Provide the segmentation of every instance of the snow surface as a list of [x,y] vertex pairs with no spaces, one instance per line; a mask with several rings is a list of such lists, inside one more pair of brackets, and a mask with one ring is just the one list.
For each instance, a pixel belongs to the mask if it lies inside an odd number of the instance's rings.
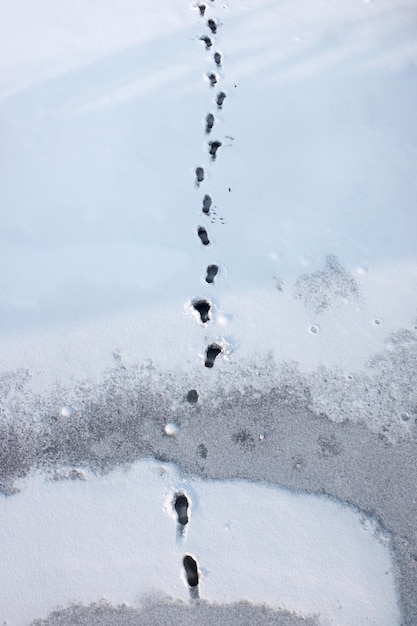
[[[294,360],[309,372],[321,364],[355,371],[384,346],[386,338],[400,327],[413,328],[417,301],[414,200],[417,190],[414,167],[416,139],[415,112],[417,53],[414,4],[404,0],[269,3],[265,0],[208,4],[204,20],[192,3],[174,0],[167,5],[123,0],[115,10],[113,2],[43,2],[38,6],[27,0],[2,2],[0,109],[2,128],[0,203],[2,219],[0,301],[1,369],[30,368],[38,388],[77,377],[99,377],[117,348],[131,364],[150,358],[157,367],[200,368],[206,341],[222,340],[233,363],[272,351],[278,361]],[[214,45],[224,55],[218,78],[228,97],[219,112],[204,74],[216,67],[198,37],[209,32],[204,22],[210,14],[220,21]],[[205,332],[186,314],[192,298],[208,296],[214,303],[214,315]],[[216,162],[209,161],[203,118],[211,110],[216,117],[211,137],[223,141]],[[205,267],[215,261],[221,269],[215,285],[204,283]],[[213,196],[212,221],[200,212],[204,192]],[[208,230],[211,246],[202,247],[195,232],[202,223]],[[199,188],[194,185],[194,169],[200,165],[206,168],[206,179]],[[337,259],[336,269],[325,272],[328,257]]]
[[[194,4],[178,0],[163,3],[127,0],[55,1],[3,0],[0,28],[0,261],[0,373],[27,370],[34,393],[47,394],[61,383],[69,392],[62,405],[62,418],[70,418],[79,381],[100,382],[116,355],[126,368],[151,361],[157,370],[197,377],[201,394],[218,380],[231,381],[237,368],[272,355],[277,364],[295,363],[313,378],[321,365],[338,375],[318,388],[319,403],[336,421],[352,411],[350,404],[341,416],[338,395],[347,372],[360,372],[374,355],[389,351],[388,338],[401,329],[415,333],[417,270],[415,248],[417,179],[415,175],[417,70],[416,12],[413,0],[319,0],[209,2],[207,12],[220,22],[213,46],[224,55],[220,69],[198,38],[209,31]],[[398,616],[388,547],[355,512],[322,498],[289,494],[276,488],[244,483],[185,482],[170,467],[139,463],[130,470],[77,482],[54,483],[31,477],[24,492],[1,502],[0,515],[5,537],[0,606],[10,606],[10,616],[0,617],[22,623],[70,601],[139,601],[141,593],[156,588],[185,599],[189,593],[181,576],[181,557],[185,548],[195,554],[202,571],[201,593],[205,598],[225,601],[247,599],[321,615],[323,624],[397,624]],[[180,483],[192,492],[192,520],[184,545],[175,545],[175,524],[169,502],[171,490]],[[209,111],[216,116],[211,138],[223,141],[215,162],[209,156],[203,120]],[[212,302],[212,320],[202,326],[190,305],[197,296]],[[216,69],[227,99],[219,111],[206,75]],[[214,340],[224,348],[212,372],[204,368],[204,349]],[[214,200],[210,218],[201,212],[202,197],[208,192]],[[221,268],[212,286],[204,281],[208,263]],[[199,225],[206,227],[212,244],[203,247],[196,235]],[[203,165],[207,177],[200,186],[195,185],[195,168]],[[167,416],[167,433],[174,440],[176,426]],[[373,406],[365,392],[357,401]],[[285,520],[274,516],[285,504]],[[246,574],[256,563],[256,579]],[[399,429],[410,428],[399,416]],[[25,411],[24,400],[13,409]]]
[[[370,519],[349,507],[322,496],[300,495],[266,484],[243,481],[207,481],[183,478],[173,466],[145,459],[127,470],[119,469],[105,476],[84,475],[84,480],[54,481],[38,475],[27,480],[22,493],[1,503],[0,535],[9,539],[3,543],[0,570],[0,618],[13,626],[26,626],[34,617],[44,617],[54,609],[72,602],[91,603],[103,597],[114,603],[138,604],[145,593],[167,593],[186,601],[189,595],[181,560],[187,552],[196,559],[200,573],[200,596],[206,600],[228,603],[244,599],[309,615],[317,614],[322,625],[356,626],[360,624],[394,626],[399,620],[389,542]],[[172,504],[177,492],[184,492],[190,501],[189,520],[184,537],[178,539],[176,514]]]

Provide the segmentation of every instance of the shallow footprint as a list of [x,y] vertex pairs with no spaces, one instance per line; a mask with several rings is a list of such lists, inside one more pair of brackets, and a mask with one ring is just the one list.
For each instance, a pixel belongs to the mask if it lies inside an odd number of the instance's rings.
[[209,50],[212,46],[212,42],[210,38],[208,36],[204,35],[200,37],[200,40],[205,43],[206,49]]
[[203,199],[203,203],[202,210],[206,215],[209,215],[210,214],[210,210],[212,203],[212,199],[210,195],[206,194]]
[[217,23],[214,18],[211,18],[207,20],[207,25],[212,33],[215,34],[216,34],[217,30]]
[[205,173],[204,174],[204,169],[201,167],[197,167],[195,171],[197,185],[204,181]]
[[209,153],[211,156],[213,161],[214,159],[215,161],[217,151],[222,144],[220,141],[214,140],[216,141],[210,141],[208,145],[209,145]]
[[217,265],[213,264],[207,267],[206,274],[206,282],[210,284],[214,282],[214,278],[217,276],[219,269]]
[[208,237],[207,230],[203,227],[199,227],[197,231],[197,232],[202,244],[205,246],[209,245],[210,243],[210,241]]
[[211,113],[209,113],[206,117],[206,133],[209,134],[213,128],[215,119],[213,114]]
[[198,391],[195,389],[190,389],[192,390],[188,391],[186,398],[189,404],[195,404],[198,402],[199,394],[198,396]]
[[225,92],[221,91],[217,96],[216,101],[217,104],[219,109],[221,109],[225,100],[226,96]]
[[216,74],[212,72],[207,74],[207,77],[210,83],[210,86],[213,87],[217,84],[218,80],[218,78]]

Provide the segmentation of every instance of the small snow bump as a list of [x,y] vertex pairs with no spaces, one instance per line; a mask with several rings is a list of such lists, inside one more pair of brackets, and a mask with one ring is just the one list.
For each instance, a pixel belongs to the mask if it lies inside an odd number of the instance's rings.
[[364,275],[368,273],[368,269],[366,267],[360,266],[355,269],[357,275]]
[[179,429],[178,425],[173,422],[168,422],[170,423],[167,423],[164,429],[165,434],[169,436],[173,436],[177,433]]
[[73,406],[69,405],[66,405],[62,407],[60,412],[62,417],[69,417],[73,414],[75,410]]
[[309,327],[310,334],[311,333],[315,335],[319,333],[320,331],[320,327],[317,325],[314,324]]

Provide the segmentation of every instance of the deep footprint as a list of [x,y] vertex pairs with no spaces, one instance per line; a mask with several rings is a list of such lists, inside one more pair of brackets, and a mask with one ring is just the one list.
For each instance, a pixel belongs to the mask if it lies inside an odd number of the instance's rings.
[[221,109],[223,105],[226,95],[222,90],[217,96],[216,101],[217,104],[219,109]]
[[217,276],[219,269],[217,265],[212,264],[207,267],[206,274],[206,282],[210,284],[214,282],[214,278]]
[[219,52],[215,52],[214,55],[214,60],[217,66],[220,66],[221,64],[222,57],[220,53]]
[[216,34],[217,30],[217,25],[216,21],[212,18],[211,18],[207,21],[207,25],[212,33],[215,34]]
[[198,3],[197,6],[200,12],[200,15],[203,16],[204,16],[207,6],[203,3]]
[[209,245],[210,243],[206,229],[203,227],[199,227],[197,232],[202,244],[205,246]]
[[209,153],[211,156],[213,161],[214,159],[215,161],[217,151],[222,144],[220,141],[214,140],[216,141],[210,141],[209,144]]
[[212,203],[212,199],[210,195],[206,194],[203,199],[203,203],[202,210],[206,215],[209,215],[210,214],[210,210]]
[[194,300],[193,305],[194,309],[199,313],[200,317],[202,323],[207,323],[210,319],[210,315],[209,315],[211,307],[211,304],[206,300]]
[[205,35],[200,37],[200,40],[204,42],[207,50],[209,50],[212,46],[212,42],[210,38],[207,36]]
[[208,74],[207,77],[210,83],[210,86],[213,87],[217,84],[218,79],[216,74],[211,72],[211,73]]
[[197,390],[193,389],[188,392],[186,397],[187,401],[191,404],[195,404],[198,402],[198,398],[199,396]]
[[188,511],[189,503],[187,498],[184,493],[179,493],[175,495],[174,507],[178,517],[178,522],[181,526],[185,526],[189,522]]
[[211,113],[209,113],[206,117],[206,133],[209,134],[213,128],[215,119],[213,114]]
[[199,184],[204,181],[205,174],[204,173],[204,169],[201,167],[197,167],[195,171],[197,184]]
[[211,344],[207,349],[206,353],[205,366],[205,367],[210,368],[214,367],[214,362],[218,355],[222,352],[222,348],[217,344]]
[[186,555],[183,559],[183,563],[188,583],[190,587],[194,587],[198,586],[199,581],[198,570],[197,564],[193,557]]

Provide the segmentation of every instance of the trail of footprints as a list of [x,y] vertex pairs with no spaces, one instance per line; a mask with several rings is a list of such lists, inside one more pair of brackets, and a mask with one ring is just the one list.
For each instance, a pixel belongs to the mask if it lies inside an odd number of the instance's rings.
[[[187,526],[190,521],[190,505],[187,495],[181,491],[174,494],[172,505],[177,517],[177,540],[185,540]],[[204,44],[206,51],[211,51],[216,44],[214,37],[218,34],[219,22],[215,17],[207,16],[209,9],[207,3],[199,2],[194,6],[198,9],[200,17],[206,20],[205,24],[209,32],[200,36],[199,40]],[[182,563],[184,572],[190,591],[190,598],[199,599],[199,572],[197,562],[193,556],[185,553]],[[195,298],[191,304],[203,325],[207,324],[212,318],[212,304],[207,298]],[[214,89],[220,81],[220,76],[215,70],[222,67],[222,54],[218,51],[214,51],[212,58],[213,68],[209,68],[206,74],[210,89]],[[204,366],[209,369],[213,368],[217,357],[222,353],[222,346],[215,342],[208,345],[205,351]],[[214,222],[216,214],[213,208],[213,198],[209,193],[205,193],[202,199],[201,210],[203,216]],[[208,153],[212,162],[216,161],[218,151],[223,146],[220,140],[211,138],[207,143]],[[219,266],[213,263],[207,266],[205,280],[207,284],[213,285],[219,273]],[[209,247],[211,243],[206,226],[200,224],[197,228],[197,235],[203,248]],[[205,134],[210,136],[216,124],[216,114],[211,111],[205,117]],[[204,167],[198,166],[195,170],[195,185],[198,190],[205,181],[206,175]],[[190,389],[185,398],[190,405],[197,405],[199,398],[197,389]],[[227,96],[224,91],[219,90],[214,99],[218,110],[222,109],[224,103]],[[202,458],[206,458],[207,450],[204,444],[200,444],[198,452]],[[211,5],[216,0],[211,0]]]
[[[200,2],[195,5],[209,32],[201,35],[198,40],[203,43],[207,51],[211,51],[216,43],[215,38],[219,29],[219,22],[214,16],[210,16],[208,4]],[[222,54],[217,50],[212,53],[213,67],[208,70],[206,74],[210,88],[216,87],[220,80],[220,76],[215,70],[222,67]],[[213,307],[207,299],[196,299],[191,304],[199,314],[201,323],[206,324],[211,318],[210,312]],[[205,193],[202,200],[202,214],[210,219],[211,223],[215,222],[217,214],[213,207],[213,199],[209,193]],[[213,343],[206,348],[205,367],[212,368],[217,357],[223,351],[219,344]],[[222,145],[220,140],[210,138],[206,145],[212,162],[216,160],[218,152]],[[198,225],[197,230],[197,235],[203,247],[210,247],[211,241],[207,229],[204,225]],[[215,264],[207,265],[205,281],[209,284],[214,284],[220,268]],[[210,111],[205,118],[205,135],[210,135],[215,127],[216,119],[214,112]],[[206,178],[205,168],[199,165],[195,170],[195,182],[197,189],[203,184]],[[214,98],[218,110],[222,108],[227,95],[221,89]],[[220,223],[224,223],[223,218],[219,218]],[[215,0],[211,0],[212,5]]]
[[[183,492],[179,492],[174,495],[173,506],[177,515],[177,537],[181,540],[185,538],[185,531],[186,527],[189,522],[189,502],[187,496]],[[191,599],[199,599],[199,574],[197,561],[189,553],[183,556],[183,566],[186,579],[189,586]]]

